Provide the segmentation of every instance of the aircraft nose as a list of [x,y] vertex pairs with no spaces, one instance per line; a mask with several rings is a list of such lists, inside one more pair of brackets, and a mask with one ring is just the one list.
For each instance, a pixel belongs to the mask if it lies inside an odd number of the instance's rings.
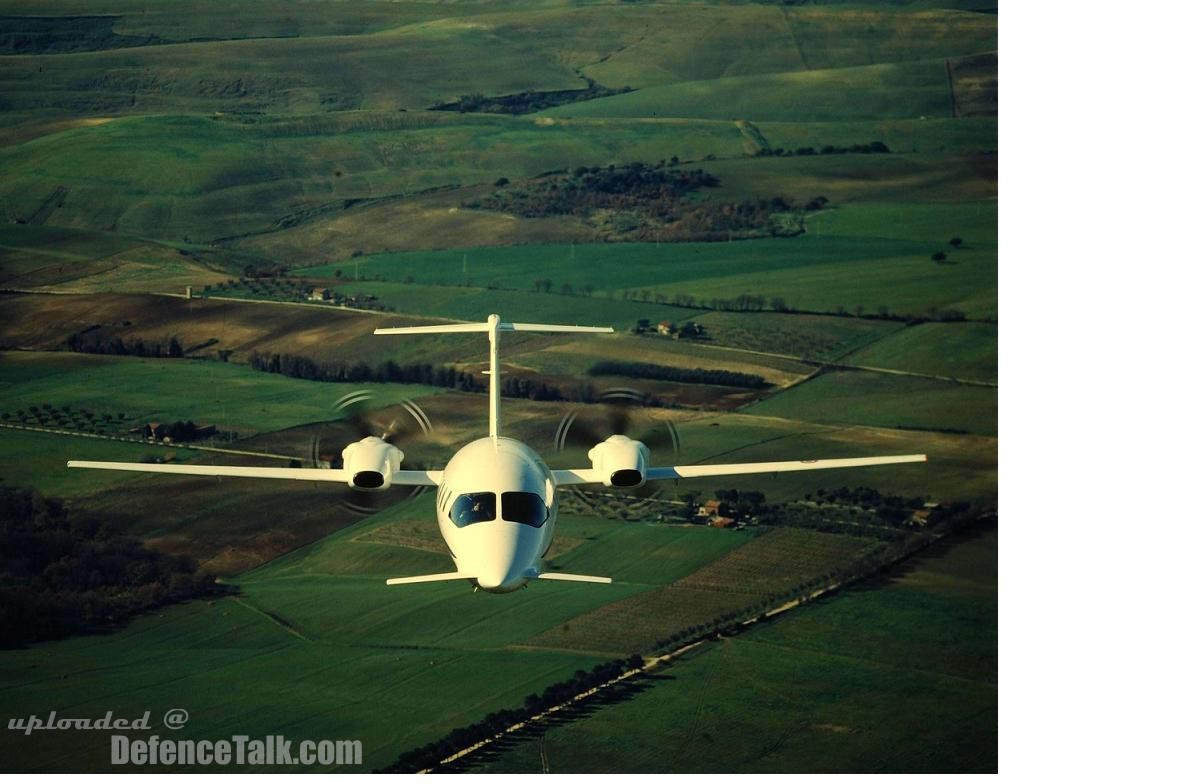
[[504,584],[506,577],[505,570],[498,569],[483,570],[477,577],[477,585],[484,590],[495,590],[499,588]]
[[481,548],[472,566],[478,587],[485,591],[504,592],[516,590],[526,582],[525,572],[532,566],[536,542],[528,541],[533,537],[525,536],[520,524],[501,521],[491,523],[485,523],[477,532]]
[[521,569],[508,569],[509,564],[499,564],[493,568],[484,570],[477,576],[477,584],[482,590],[498,592],[503,592],[515,590],[525,582]]

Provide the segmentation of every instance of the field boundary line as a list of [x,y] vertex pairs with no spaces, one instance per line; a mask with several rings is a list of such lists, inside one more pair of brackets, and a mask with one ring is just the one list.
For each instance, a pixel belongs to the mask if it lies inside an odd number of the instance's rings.
[[829,363],[826,368],[834,370],[844,370],[915,377],[963,385],[998,388],[998,383],[986,381],[928,374],[911,371],[870,366],[853,365],[840,363]]

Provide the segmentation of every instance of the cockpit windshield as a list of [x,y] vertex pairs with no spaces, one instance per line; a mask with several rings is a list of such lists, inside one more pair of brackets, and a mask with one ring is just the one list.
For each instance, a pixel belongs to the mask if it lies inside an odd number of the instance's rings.
[[493,520],[497,517],[496,508],[496,494],[492,492],[481,492],[464,494],[458,497],[453,504],[450,511],[450,520],[458,527],[462,527],[476,523]]
[[542,526],[549,516],[548,510],[540,496],[534,493],[524,492],[503,492],[501,496],[502,510],[502,519],[538,528]]
[[[518,523],[537,528],[541,528],[548,518],[550,512],[539,494],[527,492],[502,492],[501,497],[501,518],[506,521]],[[449,514],[451,520],[458,528],[481,522],[491,521],[497,519],[497,495],[491,492],[461,494],[452,504]]]

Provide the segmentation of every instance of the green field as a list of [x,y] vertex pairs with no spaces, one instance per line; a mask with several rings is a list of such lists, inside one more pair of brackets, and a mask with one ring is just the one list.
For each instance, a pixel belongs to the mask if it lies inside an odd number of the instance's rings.
[[777,621],[703,647],[669,668],[644,692],[565,725],[546,725],[497,753],[487,752],[469,770],[494,773],[677,772],[829,773],[834,772],[994,772],[997,768],[997,531],[988,530],[923,556],[885,580],[791,612]]
[[996,324],[965,323],[951,324],[927,323],[896,332],[866,347],[847,355],[842,361],[850,364],[903,370],[931,375],[993,382],[997,377],[997,358],[998,332]]
[[[851,313],[858,307],[872,313],[883,305],[895,313],[924,313],[931,309],[960,308],[973,318],[995,314],[995,260],[982,258],[976,263],[938,265],[929,259],[936,243],[910,240],[808,235],[793,239],[749,240],[736,243],[699,243],[548,246],[402,253],[365,256],[359,259],[360,277],[376,276],[397,281],[410,277],[417,283],[447,285],[461,278],[466,254],[473,283],[529,291],[538,277],[552,279],[556,290],[565,282],[578,289],[587,284],[621,299],[624,292],[662,294],[671,302],[680,294],[692,295],[701,303],[748,294],[783,297],[792,308],[833,313],[840,307]],[[302,274],[330,277],[347,263],[303,269]]]
[[915,377],[889,375],[858,371],[832,371],[748,407],[747,413],[795,418],[806,421],[874,425],[884,427],[937,430],[993,435],[997,432],[997,389],[963,385]]
[[[182,736],[200,738],[278,732],[296,738],[357,738],[364,741],[366,766],[385,765],[401,753],[499,708],[520,705],[526,695],[606,658],[588,654],[511,648],[512,644],[605,603],[676,579],[749,540],[738,533],[696,527],[672,528],[568,517],[559,522],[558,536],[573,544],[577,560],[590,552],[620,578],[614,586],[539,584],[516,595],[473,593],[466,585],[449,583],[402,591],[384,586],[385,577],[442,569],[451,564],[430,523],[430,497],[395,507],[237,579],[240,597],[173,607],[137,620],[119,632],[41,645],[0,656],[0,678],[15,716],[37,713],[54,700],[81,715],[151,711],[155,721],[168,708],[186,706],[192,717]],[[24,736],[8,732],[0,742],[6,764],[41,770],[107,769],[107,735],[64,732],[40,741],[35,754]],[[400,524],[419,531],[418,548],[364,541],[374,528]]]

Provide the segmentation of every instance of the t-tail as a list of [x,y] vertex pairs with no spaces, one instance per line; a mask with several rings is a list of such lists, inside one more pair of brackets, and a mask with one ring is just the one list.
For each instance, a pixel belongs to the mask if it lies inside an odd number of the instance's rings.
[[613,327],[601,327],[503,322],[497,314],[491,314],[484,323],[465,323],[414,327],[378,328],[373,333],[379,335],[434,334],[474,332],[488,332],[490,365],[487,373],[489,377],[489,435],[495,440],[500,436],[501,374],[499,364],[499,337],[502,332],[614,333]]

